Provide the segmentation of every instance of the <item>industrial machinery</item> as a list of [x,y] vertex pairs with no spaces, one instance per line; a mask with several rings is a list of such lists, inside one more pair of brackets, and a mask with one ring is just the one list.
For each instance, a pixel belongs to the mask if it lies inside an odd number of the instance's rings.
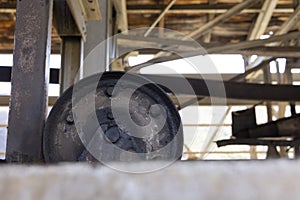
[[[98,160],[113,161],[124,160],[124,152],[138,153],[138,157],[127,155],[125,160],[143,160],[162,159],[167,160],[178,159],[182,153],[183,143],[183,132],[180,117],[176,108],[169,96],[173,95],[170,89],[157,83],[163,80],[171,85],[179,86],[177,92],[181,94],[190,95],[190,91],[180,87],[186,80],[190,84],[197,97],[210,96],[256,100],[295,101],[300,101],[299,86],[239,83],[230,81],[223,82],[211,80],[154,75],[142,75],[119,72],[106,72],[102,74],[97,74],[82,80],[66,91],[58,100],[52,109],[45,126],[43,143],[45,160],[49,162],[72,161],[94,161]],[[298,117],[293,117],[282,121],[274,122],[265,125],[257,126],[253,120],[246,121],[242,119],[243,123],[234,123],[239,125],[238,130],[234,132],[238,138],[244,139],[251,135],[256,137],[265,136],[276,136],[281,133],[290,136],[299,131]],[[217,89],[223,87],[226,92],[226,97],[218,93],[210,94],[207,84]],[[237,142],[236,141],[219,141],[217,145],[221,146]],[[290,146],[290,141],[283,141],[285,146]],[[247,131],[243,126],[241,130],[241,124],[246,125]],[[291,124],[298,126],[288,126],[287,122]],[[267,134],[261,136],[261,132]],[[247,91],[257,91],[252,93]],[[253,144],[257,144],[257,139]]]
[[299,157],[300,133],[300,115],[298,114],[292,115],[291,117],[283,118],[263,124],[257,125],[256,122],[255,107],[253,107],[248,109],[234,112],[232,114],[232,138],[227,140],[221,140],[216,142],[219,147],[229,145],[259,145],[268,146],[268,156],[274,158],[281,157],[276,148],[277,147],[290,147],[286,150],[288,150],[295,147],[295,156]]
[[[123,160],[128,161],[133,159],[144,160],[162,159],[165,160],[175,160],[179,158],[182,152],[183,144],[183,134],[180,117],[173,103],[165,92],[155,83],[147,79],[137,75],[118,72],[107,72],[92,76],[82,80],[66,91],[57,101],[52,109],[45,126],[43,143],[45,160],[48,162],[71,161],[94,161],[98,160],[111,161],[118,161]],[[127,152],[132,152],[132,155],[124,156]],[[139,155],[135,158],[132,158],[133,155]]]

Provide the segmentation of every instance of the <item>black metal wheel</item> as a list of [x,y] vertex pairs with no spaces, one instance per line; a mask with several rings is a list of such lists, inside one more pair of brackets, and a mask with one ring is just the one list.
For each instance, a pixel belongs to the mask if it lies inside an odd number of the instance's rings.
[[[82,80],[62,94],[53,107],[50,113],[45,126],[43,138],[43,145],[44,155],[46,162],[77,161],[96,161],[100,159],[107,161],[118,161],[122,160],[122,152],[131,152],[137,154],[141,160],[165,159],[169,160],[178,158],[181,156],[183,145],[183,134],[180,117],[173,103],[165,92],[156,84],[138,75],[126,73],[126,79],[119,84],[119,80],[124,77],[125,73],[119,72],[107,72],[91,76]],[[129,123],[125,120],[117,120],[114,112],[121,116],[126,116],[126,109],[129,110],[130,120],[139,127],[147,127],[146,133],[140,133],[129,127]],[[127,107],[117,104],[113,111],[112,106],[115,99],[118,102],[125,102],[127,97],[125,91],[129,88],[136,88],[129,98]],[[89,109],[75,113],[78,105],[94,108],[92,113]],[[87,96],[94,98],[94,105],[85,105]],[[93,151],[88,147],[92,140],[93,142]],[[169,145],[167,152],[160,150]],[[113,151],[107,144],[116,147]],[[74,96],[74,90],[79,91],[80,88],[80,92]],[[156,134],[150,134],[159,127]],[[97,140],[93,141],[94,136],[99,136]],[[166,118],[164,124],[162,124],[162,118]],[[81,115],[79,122],[77,115]]]

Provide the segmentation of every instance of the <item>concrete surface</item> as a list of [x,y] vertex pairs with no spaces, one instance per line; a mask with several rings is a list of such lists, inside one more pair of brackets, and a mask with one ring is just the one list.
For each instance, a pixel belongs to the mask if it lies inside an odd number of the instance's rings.
[[[119,172],[103,166],[94,167],[86,164],[65,164],[54,166],[16,166],[2,165],[0,168],[0,200],[57,200],[61,199],[66,200],[109,200],[113,199],[136,200],[147,199],[156,200],[160,199],[181,200],[200,199],[209,200],[225,199],[228,200],[260,200],[258,199],[269,200],[300,199],[299,181],[300,177],[300,161],[281,161],[264,161],[222,162],[218,161],[212,162],[178,162],[171,166],[162,170],[156,172],[145,174],[130,174]],[[149,164],[147,163],[139,163],[141,167]],[[133,163],[132,165],[137,165],[138,163]]]

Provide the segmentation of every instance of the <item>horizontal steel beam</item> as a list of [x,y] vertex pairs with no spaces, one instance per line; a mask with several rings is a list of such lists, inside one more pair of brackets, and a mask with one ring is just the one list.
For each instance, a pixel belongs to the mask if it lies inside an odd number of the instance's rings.
[[[299,38],[300,32],[296,31],[297,32],[291,32],[286,34],[273,36],[267,39],[260,39],[249,41],[243,41],[236,44],[216,44],[209,46],[204,46],[205,44],[199,44],[194,41],[184,41],[173,39],[161,38],[136,36],[132,35],[118,35],[117,39],[120,49],[124,50],[132,48],[140,49],[141,52],[145,48],[154,50],[152,53],[158,49],[161,49],[162,46],[167,49],[172,47],[180,51],[187,57],[195,56],[202,54],[231,54],[260,55],[269,55],[281,57],[299,57],[299,47],[266,47],[263,45],[271,44],[275,42],[281,42],[288,41],[292,39]],[[158,58],[156,59],[160,62],[179,58],[179,55],[166,57]],[[199,48],[196,52],[195,49],[201,47],[199,46],[203,45],[203,50]]]
[[[10,82],[11,80],[11,67],[6,67],[0,66],[0,82]],[[51,68],[50,71],[50,76],[49,83],[54,84],[59,84],[59,79],[60,69],[55,69]],[[239,74],[218,74],[223,78],[221,79],[227,81],[235,77],[245,77],[243,73]],[[200,75],[198,74],[184,74],[184,77],[191,78],[199,78]],[[293,81],[300,81],[300,74],[293,74]],[[278,75],[276,74],[272,74],[271,76],[273,81],[277,81],[278,77]],[[207,74],[204,76],[208,78],[206,79],[211,79],[208,77],[216,77],[216,75],[214,74]],[[258,82],[263,81],[263,77],[261,76],[260,76],[256,78],[257,83]],[[252,72],[256,70],[256,69],[249,71]],[[172,75],[175,76],[177,75]]]
[[[195,94],[200,97],[202,96],[206,96],[224,98],[228,98],[249,100],[272,101],[300,101],[300,86],[284,85],[259,84],[247,83],[239,83],[227,81],[223,81],[209,80],[193,78],[187,78],[183,79],[179,77],[164,76],[158,75],[142,75],[145,77],[157,83],[163,82],[170,86],[177,86],[176,89],[177,94],[189,95],[193,95]],[[185,85],[187,80],[194,91],[187,90]]]
[[249,56],[254,55],[270,57],[274,57],[290,58],[299,58],[300,56],[300,47],[288,47],[282,46],[284,47],[259,47],[247,49],[239,50],[231,50],[227,52],[222,53],[225,54],[240,54]]
[[[249,56],[253,55],[269,57],[279,58],[299,58],[300,56],[300,47],[292,47],[283,46],[279,47],[257,47],[246,49],[238,50],[240,49],[226,51],[218,53],[216,54],[229,54],[227,55],[234,54],[239,54]],[[161,50],[153,48],[150,48],[146,49],[140,49],[138,50],[139,54],[155,54],[161,51]],[[126,52],[131,51],[132,48],[129,49],[122,45],[120,48],[120,52]],[[184,50],[177,52],[183,53],[183,54],[187,52],[183,47]]]

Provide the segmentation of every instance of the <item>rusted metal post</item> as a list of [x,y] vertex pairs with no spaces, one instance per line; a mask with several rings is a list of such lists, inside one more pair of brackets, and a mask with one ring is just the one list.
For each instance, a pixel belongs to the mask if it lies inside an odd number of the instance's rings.
[[52,12],[53,0],[19,0],[17,4],[17,13],[15,37],[14,60],[14,65],[12,71],[12,86],[10,106],[7,151],[6,158],[8,162],[39,162],[43,161],[42,154],[42,135],[47,109],[47,90],[48,86],[49,60],[51,40]]

